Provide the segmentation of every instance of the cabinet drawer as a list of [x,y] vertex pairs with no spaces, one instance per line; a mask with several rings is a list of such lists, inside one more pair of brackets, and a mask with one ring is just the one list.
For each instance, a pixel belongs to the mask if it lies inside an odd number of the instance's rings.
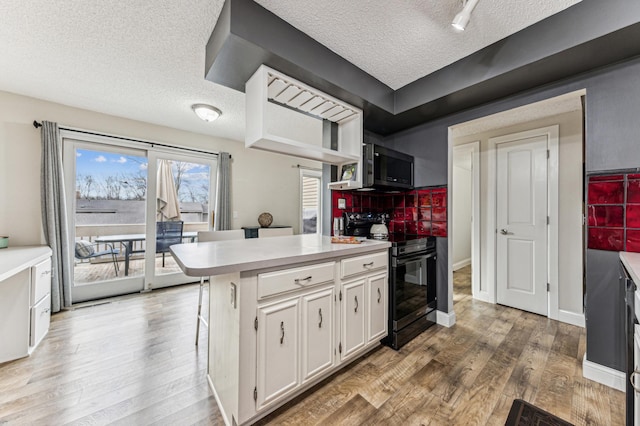
[[388,254],[386,251],[378,253],[341,260],[341,270],[342,278],[382,268],[387,268],[388,262]]
[[42,339],[46,334],[49,328],[50,322],[50,293],[31,309],[31,320],[30,345],[31,347],[35,347]]
[[334,280],[334,270],[335,262],[331,262],[304,267],[282,270],[258,275],[258,299],[285,292],[299,289]]
[[33,305],[39,301],[50,292],[51,286],[51,259],[49,258],[36,265],[31,268],[31,297],[30,304]]

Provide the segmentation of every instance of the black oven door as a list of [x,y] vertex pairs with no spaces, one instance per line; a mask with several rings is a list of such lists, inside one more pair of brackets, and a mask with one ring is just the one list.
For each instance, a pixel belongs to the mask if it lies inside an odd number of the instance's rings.
[[436,277],[435,264],[436,254],[432,253],[402,258],[393,257],[391,271],[392,292],[391,311],[393,331],[397,331],[405,327],[426,314],[435,307],[436,297]]

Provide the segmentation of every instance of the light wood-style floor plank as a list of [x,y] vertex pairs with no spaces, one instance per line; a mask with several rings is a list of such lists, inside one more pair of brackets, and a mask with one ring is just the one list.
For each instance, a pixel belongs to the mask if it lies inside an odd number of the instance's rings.
[[[503,425],[514,398],[522,398],[576,425],[624,425],[624,394],[583,378],[582,361],[586,346],[585,330],[518,310],[473,300],[470,291],[470,267],[454,274],[454,300],[457,322],[452,328],[433,326],[398,351],[385,347],[376,349],[263,419],[259,424],[298,425],[328,424],[335,425]],[[200,348],[194,345],[198,285],[187,285],[179,287],[110,299],[53,315],[50,332],[32,356],[0,365],[0,425],[48,424],[73,425],[222,425],[223,421],[206,380],[206,330],[201,327]]]

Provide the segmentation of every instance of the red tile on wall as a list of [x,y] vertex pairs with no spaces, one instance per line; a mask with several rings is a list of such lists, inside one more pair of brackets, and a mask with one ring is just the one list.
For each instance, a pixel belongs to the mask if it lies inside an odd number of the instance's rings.
[[432,207],[446,207],[447,203],[447,198],[446,189],[444,188],[433,189],[431,196],[431,203]]
[[412,191],[405,194],[405,207],[415,207],[416,205],[416,200],[415,191]]
[[589,183],[588,188],[588,204],[622,204],[624,201],[624,194],[623,181],[618,182],[597,182]]
[[445,222],[432,222],[432,234],[433,236],[446,237],[447,235],[447,223]]
[[635,252],[640,252],[640,230],[626,230],[626,251]]
[[405,233],[405,222],[403,221],[392,221],[388,224],[389,228],[389,232],[392,233]]
[[405,221],[416,221],[418,220],[417,215],[417,210],[415,207],[409,208],[411,207],[406,207],[404,210],[405,213],[404,218]]
[[628,182],[627,191],[627,198],[626,203],[640,203],[640,180],[635,180],[630,179]]
[[616,174],[614,175],[602,175],[590,176],[589,178],[589,182],[611,181],[621,181],[625,178],[623,174]]
[[640,228],[640,204],[628,204],[626,207],[626,227],[631,228]]
[[616,251],[622,251],[624,248],[624,229],[620,228],[600,228],[590,227],[588,230],[588,248],[593,249]]
[[624,227],[623,220],[624,211],[623,206],[616,205],[614,206],[594,206],[590,205],[588,208],[588,225],[596,227]]
[[418,219],[421,220],[425,220],[430,221],[432,216],[431,213],[431,209],[429,208],[420,208],[418,212]]
[[431,222],[429,221],[419,221],[418,224],[418,234],[421,235],[431,235]]
[[446,221],[447,219],[447,212],[446,208],[442,207],[438,207],[438,208],[434,207],[432,210],[432,215],[431,219],[434,221]]
[[416,222],[406,222],[405,225],[405,232],[408,234],[417,235],[418,233],[418,223]]
[[426,206],[431,206],[431,190],[418,190],[418,198],[419,206],[423,207]]

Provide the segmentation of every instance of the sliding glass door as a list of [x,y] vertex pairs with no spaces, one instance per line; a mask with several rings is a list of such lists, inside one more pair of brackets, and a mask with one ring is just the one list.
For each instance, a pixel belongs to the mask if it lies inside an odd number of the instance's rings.
[[63,137],[66,199],[69,216],[68,230],[74,258],[72,295],[74,303],[196,281],[191,277],[184,276],[168,249],[171,244],[194,242],[198,231],[209,229],[212,215],[210,200],[214,199],[216,161],[214,155],[200,154],[196,155],[174,149],[161,150],[143,143],[127,142],[127,146],[117,139],[82,134],[82,138]]
[[147,241],[152,242],[156,255],[147,257],[147,269],[149,273],[146,281],[147,289],[164,287],[197,280],[183,275],[179,266],[170,254],[168,247],[179,240],[184,243],[196,241],[198,231],[211,229],[213,212],[212,208],[214,197],[216,163],[214,159],[174,152],[169,153],[149,152],[149,173],[156,177],[150,182],[149,191],[156,195],[148,201],[147,218]]

